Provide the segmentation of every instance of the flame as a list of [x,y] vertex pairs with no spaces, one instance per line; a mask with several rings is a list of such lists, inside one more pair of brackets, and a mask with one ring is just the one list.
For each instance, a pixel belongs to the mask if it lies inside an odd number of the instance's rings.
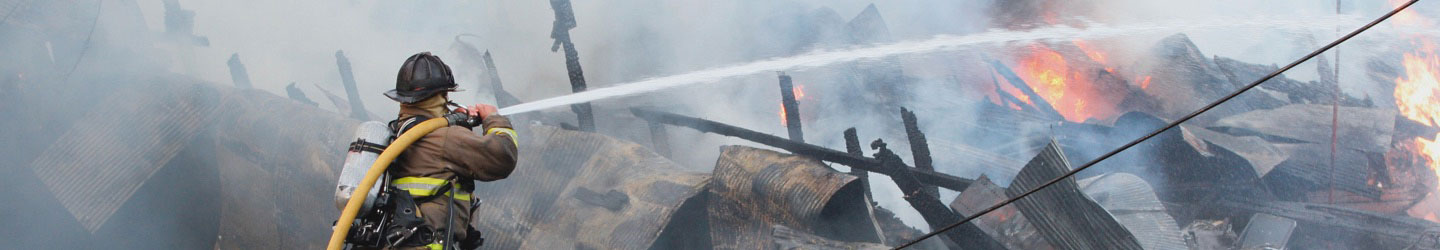
[[[798,106],[798,101],[803,100],[805,96],[804,85],[797,84],[792,87],[792,91],[794,95]],[[779,110],[778,114],[781,121],[783,125],[788,126],[787,113],[782,102],[779,106]]]
[[1147,89],[1151,81],[1151,76],[1144,76],[1143,80],[1139,81],[1139,86],[1142,90]]
[[[1045,46],[1032,44],[1029,48],[1029,54],[1022,57],[1017,68],[1021,78],[1042,98],[1049,102],[1066,120],[1077,122],[1083,122],[1089,119],[1106,119],[1115,112],[1114,107],[1120,97],[1109,97],[1104,95],[1097,89],[1097,85],[1092,81],[1094,72],[1085,72],[1072,66],[1062,54]],[[1096,59],[1105,60],[1104,54],[1089,49],[1086,54],[1096,54],[1087,58]]]
[[[1085,42],[1081,40],[1073,40],[1072,43],[1081,49],[1088,57],[1097,62],[1103,65],[1108,65],[1106,57],[1103,53],[1097,50],[1090,46]],[[1107,71],[1112,71],[1113,73],[1113,68],[1108,68],[1107,66]]]
[[[1404,68],[1404,75],[1395,78],[1394,98],[1401,115],[1407,119],[1431,126],[1436,126],[1436,119],[1440,117],[1440,56],[1436,55],[1436,45],[1426,38],[1418,42],[1419,47],[1417,51],[1404,54],[1402,64]],[[1402,142],[1398,149],[1415,153],[1428,169],[1440,177],[1440,150],[1440,133],[1428,138],[1422,137]],[[1440,222],[1433,208],[1422,216],[1428,220]],[[1434,186],[1440,189],[1440,180]],[[1422,17],[1411,16],[1412,20]]]

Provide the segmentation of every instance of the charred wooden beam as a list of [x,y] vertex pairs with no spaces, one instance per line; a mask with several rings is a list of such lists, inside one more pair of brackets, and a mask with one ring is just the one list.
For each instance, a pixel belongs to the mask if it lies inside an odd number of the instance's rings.
[[519,99],[504,89],[496,67],[490,53],[487,49],[481,57],[486,68],[486,74],[497,102],[497,106],[502,107],[506,107],[522,103]]
[[353,75],[350,63],[342,51],[337,51],[335,54],[340,75],[347,94],[347,98],[350,104],[350,117],[357,120],[366,121],[370,120],[368,113],[364,107],[359,95],[358,88]]
[[797,98],[794,91],[794,87],[791,77],[780,71],[779,76],[779,82],[782,100],[782,108],[785,115],[783,118],[790,139],[799,142],[804,142],[804,141]]
[[[844,137],[848,154],[857,157],[864,157],[856,129],[852,127],[843,132]],[[851,174],[858,177],[865,195],[867,197],[872,197],[870,190],[870,184],[868,180],[869,172],[863,169],[856,168],[852,168]]]
[[[889,175],[904,194],[904,199],[924,218],[931,228],[944,228],[961,220],[963,216],[956,213],[938,199],[938,193],[930,190],[918,180],[913,172],[902,170],[910,168],[904,165],[900,157],[887,148],[885,143],[878,139],[871,143],[871,149],[879,150],[873,156],[880,161],[881,168],[890,170],[893,174]],[[982,249],[1006,249],[1002,244],[986,234],[974,223],[967,223],[954,230],[945,231],[944,235],[952,241],[967,248]]]
[[[935,171],[928,143],[923,132],[919,131],[917,119],[914,112],[902,107],[901,112],[902,123],[905,129],[911,150],[914,164],[916,168],[924,170]],[[930,191],[938,195],[938,188],[934,187],[930,187]]]
[[[884,244],[886,239],[885,235],[885,231],[878,221],[874,220],[875,216],[873,210],[877,208],[872,202],[874,200],[871,191],[871,186],[869,180],[869,171],[857,168],[852,168],[850,174],[857,176],[857,180],[862,190],[863,197],[867,204],[865,204],[872,220],[871,222],[880,236],[880,243]],[[843,132],[846,145],[847,153],[856,157],[864,157],[856,129],[852,127]]]
[[636,116],[647,121],[687,127],[701,131],[739,138],[786,150],[798,154],[814,157],[820,160],[841,164],[854,168],[887,175],[897,174],[893,171],[904,171],[913,173],[920,182],[928,185],[932,185],[958,191],[966,188],[973,180],[927,170],[911,168],[909,167],[892,169],[880,167],[880,161],[876,159],[850,155],[850,154],[818,146],[795,141],[751,130],[704,119],[684,116],[676,114],[639,108],[630,108],[631,112]]
[[233,82],[237,88],[246,89],[253,88],[247,71],[244,65],[240,60],[237,53],[233,53],[227,62]]
[[[585,91],[587,88],[583,73],[578,57],[578,52],[575,48],[570,36],[569,31],[577,26],[570,0],[551,0],[550,2],[555,15],[551,36],[555,41],[551,48],[553,52],[563,47],[566,59],[566,64],[572,89],[576,93]],[[571,108],[577,115],[580,130],[595,132],[595,127],[593,111],[589,103],[571,104]]]

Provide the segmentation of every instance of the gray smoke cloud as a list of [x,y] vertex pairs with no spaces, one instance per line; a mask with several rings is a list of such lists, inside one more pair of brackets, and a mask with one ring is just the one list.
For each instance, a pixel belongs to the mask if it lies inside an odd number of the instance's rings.
[[[59,69],[74,67],[83,75],[119,74],[126,72],[172,72],[228,87],[232,81],[226,62],[236,52],[247,67],[254,88],[283,96],[290,82],[314,100],[323,100],[323,91],[344,93],[333,54],[343,49],[351,62],[365,108],[382,116],[392,116],[399,108],[379,93],[391,89],[396,71],[405,58],[419,51],[432,51],[450,63],[467,92],[451,96],[461,103],[494,102],[480,75],[481,66],[463,58],[453,45],[460,34],[474,34],[460,39],[492,53],[507,89],[523,100],[536,100],[570,93],[563,53],[550,52],[553,14],[547,1],[364,1],[342,0],[300,1],[264,0],[242,1],[177,1],[182,8],[194,11],[194,34],[208,38],[208,46],[195,46],[164,39],[166,10],[162,0],[103,0],[93,39],[89,39],[82,19],[72,35],[45,37],[13,33],[0,35],[0,50],[25,52],[1,63],[7,80],[28,63]],[[770,58],[794,55],[816,49],[837,49],[858,45],[814,42],[817,31],[806,23],[833,20],[843,25],[874,3],[894,41],[977,33],[993,28],[994,1],[902,0],[898,1],[820,0],[757,1],[575,0],[573,4],[578,27],[571,31],[591,88]],[[986,169],[945,169],[967,160],[946,153],[949,144],[985,146],[1007,143],[962,141],[969,132],[951,128],[980,119],[969,105],[981,99],[973,85],[989,81],[951,78],[973,76],[967,68],[986,67],[976,58],[1005,56],[1005,45],[980,50],[897,57],[887,60],[789,72],[808,94],[801,101],[808,142],[843,150],[840,130],[857,127],[863,144],[880,137],[898,153],[910,162],[897,107],[913,108],[930,138],[939,171],[969,178],[984,173],[1005,184],[1019,165]],[[596,102],[603,116],[624,116],[624,106],[660,106],[674,112],[706,118],[777,135],[785,134],[779,114],[779,97],[775,74],[768,73],[732,79],[720,84],[686,87],[645,95]],[[1114,24],[1154,22],[1166,20],[1289,15],[1333,16],[1335,2],[1294,0],[1256,2],[1240,0],[1204,1],[1101,0],[1088,3],[1083,12],[1058,14],[1062,18]],[[1207,56],[1222,56],[1259,64],[1284,64],[1337,36],[1334,32],[1246,29],[1185,32]],[[741,140],[697,133],[686,129],[671,129],[674,160],[702,172],[713,166],[720,144],[760,145]],[[876,94],[857,83],[854,69],[879,66],[901,67],[914,80],[893,94],[899,102],[870,101]],[[928,227],[887,177],[873,175],[876,203],[897,212],[905,223],[926,231]],[[1100,46],[1122,58],[1137,58],[1164,35],[1105,39]],[[1341,4],[1344,13],[1370,18],[1392,7],[1382,1],[1346,1]],[[1383,35],[1368,34],[1341,49],[1351,58],[1368,58],[1367,47],[1390,44]],[[602,130],[621,135],[641,133],[645,128],[600,119]],[[1389,90],[1361,85],[1341,85],[1355,96],[1387,95]],[[1365,72],[1363,60],[1348,60],[1340,66],[1344,72]],[[1313,70],[1298,70],[1286,76],[1304,81],[1318,79]],[[107,88],[83,89],[55,97],[94,96]],[[57,108],[34,108],[40,112],[71,111],[82,104],[59,104]],[[1358,74],[1342,74],[1340,82],[1362,82],[1368,78]],[[1413,11],[1439,13],[1434,3],[1421,3]],[[20,148],[21,135],[4,141],[5,148]],[[0,129],[34,125],[6,121]],[[957,194],[946,190],[941,200],[949,202]],[[1031,134],[1040,138],[1051,132],[1037,128]],[[1022,162],[1033,152],[1013,152]],[[127,13],[138,13],[143,20],[129,20]],[[331,104],[321,101],[321,109],[338,110]],[[855,107],[878,102],[893,106]],[[1337,28],[1346,32],[1359,24]]]

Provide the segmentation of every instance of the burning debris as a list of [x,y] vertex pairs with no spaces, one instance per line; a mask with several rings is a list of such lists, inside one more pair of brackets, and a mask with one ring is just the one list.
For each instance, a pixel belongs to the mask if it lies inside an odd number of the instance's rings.
[[[907,71],[901,57],[846,64],[840,77],[806,78],[819,74],[798,70],[779,74],[779,115],[785,138],[722,122],[711,116],[689,117],[663,110],[612,105],[605,123],[632,129],[598,130],[589,102],[570,106],[578,118],[536,114],[515,116],[522,129],[520,169],[507,181],[479,184],[475,196],[484,198],[471,222],[486,234],[488,249],[700,249],[885,248],[907,243],[922,234],[915,226],[939,229],[1025,193],[1127,139],[1133,138],[1277,68],[1205,54],[1182,33],[1163,39],[1142,58],[1122,58],[1096,40],[1065,39],[1019,45],[965,62],[978,68],[954,70],[947,78],[966,86],[982,86],[975,114],[964,123],[925,122],[943,115],[916,106],[912,87],[930,79],[924,72]],[[941,234],[944,240],[922,243],[921,247],[981,249],[1070,249],[1391,248],[1440,249],[1440,107],[1440,59],[1432,42],[1418,37],[1415,48],[1392,62],[1374,63],[1367,75],[1394,86],[1393,103],[1352,96],[1338,90],[1340,79],[1322,58],[1318,82],[1279,77],[1201,118],[1164,133],[1113,160]],[[14,149],[30,167],[8,173],[28,193],[54,194],[39,201],[54,203],[55,213],[74,218],[76,230],[95,235],[116,231],[115,221],[133,220],[126,205],[151,198],[167,166],[193,166],[214,176],[214,215],[195,223],[217,224],[215,248],[317,248],[333,215],[326,201],[345,138],[360,121],[385,118],[366,109],[348,56],[334,52],[344,96],[316,85],[337,111],[322,110],[293,83],[284,88],[289,99],[257,91],[237,53],[227,60],[233,88],[175,76],[125,80],[118,86],[61,81],[52,85],[22,86],[36,76],[53,82],[61,73],[7,68],[0,93],[4,98],[0,113],[16,119],[13,131],[0,132],[7,141],[37,142],[38,147]],[[803,25],[816,29],[790,49],[894,42],[884,18],[873,4],[847,22],[828,9],[816,10]],[[588,90],[570,30],[578,26],[568,0],[551,0],[553,52],[563,48],[572,93]],[[783,151],[736,145],[721,146],[713,166],[686,167],[674,160],[695,137],[666,127],[677,126],[744,140]],[[1082,5],[1044,1],[1006,1],[998,18],[1001,27],[1066,23],[1049,10]],[[473,61],[501,107],[525,103],[505,90],[491,52],[456,39],[462,58]],[[884,131],[863,140],[853,125],[815,118],[835,109],[860,110],[856,105],[885,115]],[[77,114],[75,118],[52,118],[13,107],[50,101],[14,94],[17,89],[59,94],[60,100],[99,100],[98,104],[61,103],[54,113]],[[908,225],[896,218],[897,208],[877,206],[873,186],[892,183],[902,192],[904,212],[917,211],[924,224]],[[166,0],[166,32],[193,40],[194,13]],[[773,101],[766,100],[755,116],[770,118]],[[95,89],[94,93],[65,93],[70,89]],[[25,41],[30,50],[48,42]],[[56,58],[24,54],[24,59]],[[982,170],[1004,174],[969,174]]]

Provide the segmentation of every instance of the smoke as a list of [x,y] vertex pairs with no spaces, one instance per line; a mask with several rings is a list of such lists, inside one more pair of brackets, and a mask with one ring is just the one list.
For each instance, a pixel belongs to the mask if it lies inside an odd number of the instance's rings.
[[[380,94],[392,88],[395,73],[406,56],[430,50],[450,63],[465,93],[451,95],[458,103],[493,103],[479,66],[452,46],[458,34],[475,34],[461,39],[491,53],[507,90],[526,102],[570,94],[563,53],[550,51],[553,12],[546,1],[371,1],[331,0],[177,1],[180,7],[193,12],[193,35],[205,37],[209,45],[200,46],[167,33],[166,8],[163,0],[102,0],[53,3],[49,1],[14,1],[0,5],[0,27],[26,27],[0,31],[0,89],[0,114],[34,119],[0,123],[5,154],[17,162],[2,168],[8,176],[27,176],[31,162],[78,121],[67,115],[85,111],[118,87],[145,82],[146,76],[175,74],[223,86],[233,86],[226,60],[236,53],[247,68],[254,89],[282,96],[291,82],[314,101],[325,92],[343,93],[334,51],[343,50],[351,62],[365,108],[383,118],[395,114],[399,107]],[[786,70],[808,94],[800,103],[807,142],[835,149],[844,148],[841,130],[857,127],[863,146],[880,137],[909,162],[911,158],[897,111],[902,105],[917,112],[940,171],[968,178],[986,174],[1004,186],[1020,167],[960,168],[973,160],[949,151],[969,147],[995,151],[1022,164],[1034,153],[1010,141],[971,141],[971,135],[990,129],[977,124],[976,103],[985,101],[976,86],[989,83],[984,58],[1004,58],[1008,47],[1026,44],[1030,40],[998,39],[984,46],[911,54],[873,54],[864,62],[838,61],[806,67],[761,67],[713,78],[711,82],[595,102],[602,133],[639,141],[645,128],[621,121],[628,106],[661,106],[668,111],[715,120],[776,135],[786,134],[778,116],[779,92],[772,70]],[[997,1],[946,1],[924,0],[880,1],[673,1],[654,0],[598,1],[576,0],[573,4],[578,27],[571,31],[591,89],[599,90],[638,81],[821,51],[841,51],[880,44],[902,44],[936,38],[994,34]],[[1275,1],[1169,1],[1107,0],[1088,3],[1083,12],[1058,12],[1062,19],[1084,20],[1094,28],[1138,26],[1226,19],[1256,23],[1258,27],[1218,30],[1184,30],[1204,53],[1260,64],[1283,64],[1336,36],[1330,24],[1344,31],[1359,25],[1353,17],[1373,17],[1391,7],[1381,2],[1349,1],[1342,3],[1343,15],[1335,16],[1333,3],[1295,0]],[[2,226],[67,235],[83,235],[40,182],[31,180],[9,185],[30,194],[5,196],[28,202],[7,202],[8,211],[44,211],[39,217],[65,222],[26,221],[19,212],[0,212]],[[672,159],[698,170],[708,170],[715,162],[720,144],[762,145],[671,128]],[[894,211],[911,227],[928,228],[886,176],[872,174],[876,202]],[[889,35],[883,41],[855,42],[843,29],[873,2]],[[1126,58],[1138,58],[1166,33],[1143,32],[1104,39],[1102,46]],[[1385,44],[1383,35],[1369,34],[1340,49],[1363,59],[1368,45]],[[157,230],[155,241],[207,242],[179,229]],[[1026,141],[1052,134],[1048,127],[1025,125]],[[35,237],[61,243],[40,233],[0,233],[0,242],[18,242],[8,237]],[[1066,30],[1070,36],[1037,36],[1032,39],[1091,37],[1084,26]],[[1348,92],[1377,96],[1389,90],[1344,85]],[[895,75],[898,68],[901,81],[877,85],[867,75]],[[1365,72],[1362,60],[1343,61],[1342,72]],[[1255,21],[1257,16],[1274,17],[1300,29],[1276,29],[1280,24]],[[1300,70],[1286,76],[1303,80],[1319,78],[1312,71]],[[1342,74],[1340,82],[1361,82],[1369,79],[1359,74]],[[130,215],[144,225],[145,218],[173,218],[163,214]],[[141,191],[137,202],[166,200]],[[1415,11],[1437,12],[1433,4],[1420,4]],[[166,166],[153,176],[169,176],[176,169]],[[342,109],[322,101],[319,108],[337,112]],[[955,192],[945,191],[941,201],[953,200]],[[33,86],[52,83],[67,88]]]

